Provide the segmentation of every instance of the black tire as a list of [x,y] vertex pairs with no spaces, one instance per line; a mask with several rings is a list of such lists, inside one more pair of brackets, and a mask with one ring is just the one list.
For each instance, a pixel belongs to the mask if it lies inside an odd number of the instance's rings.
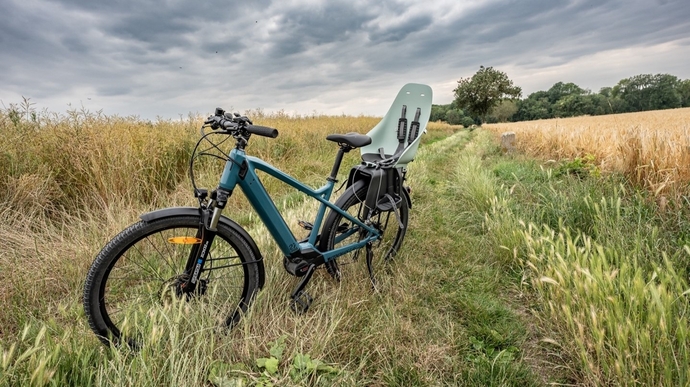
[[[373,253],[372,270],[375,276],[385,262],[392,260],[398,253],[403,242],[408,225],[409,209],[407,200],[403,196],[398,212],[398,216],[392,211],[381,212],[375,211],[370,219],[383,233],[382,238],[373,243],[372,249]],[[337,247],[356,242],[361,236],[356,232],[342,240],[335,240],[340,235],[346,234],[358,226],[332,210],[324,223],[322,236],[320,240],[320,248],[323,252]],[[344,255],[325,263],[325,267],[330,275],[338,281],[347,276],[360,276],[368,279],[368,273],[366,261],[366,247]],[[340,208],[361,220],[368,186],[359,182],[349,187],[335,203]],[[358,260],[358,270],[350,270]],[[404,226],[400,227],[399,221]]]
[[[192,295],[180,295],[179,284],[191,249],[195,246],[175,237],[195,237],[199,226],[199,216],[178,215],[148,222],[141,221],[125,229],[109,242],[97,256],[87,275],[84,291],[84,308],[91,328],[103,343],[118,345],[124,342],[135,348],[140,346],[152,309],[163,308],[178,300],[188,303],[196,312],[207,311],[222,314],[214,318],[230,325],[236,323],[247,309],[260,286],[258,261],[261,257],[251,248],[252,243],[233,228],[220,223],[206,263],[197,286],[198,291]],[[238,264],[230,267],[217,267],[230,264]]]

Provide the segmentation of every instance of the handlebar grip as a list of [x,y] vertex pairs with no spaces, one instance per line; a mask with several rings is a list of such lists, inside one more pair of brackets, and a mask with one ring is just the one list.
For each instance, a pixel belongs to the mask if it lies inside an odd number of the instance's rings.
[[263,126],[253,125],[248,125],[247,124],[246,129],[249,133],[254,134],[261,136],[273,138],[276,138],[279,134],[277,129],[272,128]]

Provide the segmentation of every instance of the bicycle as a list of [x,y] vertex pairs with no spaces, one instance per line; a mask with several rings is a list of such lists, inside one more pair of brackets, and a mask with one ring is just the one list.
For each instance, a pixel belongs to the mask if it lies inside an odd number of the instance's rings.
[[[104,344],[139,346],[143,336],[141,325],[151,309],[180,301],[222,309],[223,324],[232,327],[240,320],[265,282],[264,258],[252,238],[238,223],[221,214],[233,192],[239,186],[284,255],[283,264],[288,273],[300,279],[290,296],[290,306],[295,312],[304,313],[309,309],[313,298],[304,290],[317,267],[324,266],[330,275],[338,281],[342,279],[341,267],[347,260],[356,262],[362,249],[372,287],[376,285],[374,270],[374,249],[383,261],[391,260],[399,251],[406,233],[411,203],[409,187],[404,185],[408,164],[413,159],[429,118],[432,92],[430,86],[408,83],[400,91],[387,115],[366,135],[354,133],[328,135],[326,139],[336,143],[339,148],[330,174],[321,188],[313,189],[262,160],[245,153],[252,134],[272,138],[279,136],[276,129],[255,125],[248,117],[230,114],[219,108],[203,124],[201,137],[190,159],[190,174],[198,207],[173,207],[142,214],[140,221],[128,227],[108,242],[96,257],[88,272],[84,288],[83,303],[90,327]],[[257,169],[321,202],[313,222],[300,221],[300,226],[309,231],[309,236],[301,240],[296,239],[257,176]],[[235,145],[225,158],[225,166],[216,189],[211,192],[195,186],[193,166],[200,144],[214,134],[226,135],[235,139]],[[344,192],[335,203],[330,201],[344,154],[360,148],[363,162],[350,170]],[[408,105],[417,107],[409,129],[406,110]],[[210,127],[212,132],[203,132]]]

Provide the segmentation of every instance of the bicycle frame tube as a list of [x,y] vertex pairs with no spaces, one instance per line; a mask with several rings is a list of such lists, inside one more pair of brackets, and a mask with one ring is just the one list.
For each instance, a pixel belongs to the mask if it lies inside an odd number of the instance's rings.
[[[327,207],[337,212],[362,228],[369,232],[369,236],[361,241],[346,245],[327,252],[322,252],[325,261],[362,247],[367,243],[376,240],[379,235],[378,231],[374,228],[365,224],[355,217],[337,207],[329,201],[335,182],[330,180],[323,186],[317,189],[313,189],[258,158],[246,155],[243,149],[235,149],[231,151],[219,184],[221,188],[232,191],[238,184],[285,256],[290,256],[304,248],[310,248],[316,250],[315,244]],[[306,244],[298,242],[281,215],[256,174],[255,170],[260,170],[315,199],[321,204]]]

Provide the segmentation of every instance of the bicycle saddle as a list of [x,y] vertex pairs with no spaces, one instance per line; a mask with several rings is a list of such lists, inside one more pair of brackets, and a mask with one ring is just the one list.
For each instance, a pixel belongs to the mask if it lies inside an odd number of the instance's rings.
[[345,144],[353,148],[357,148],[371,144],[372,140],[369,136],[357,133],[351,132],[346,134],[331,134],[326,137],[327,140],[335,142],[339,144]]

